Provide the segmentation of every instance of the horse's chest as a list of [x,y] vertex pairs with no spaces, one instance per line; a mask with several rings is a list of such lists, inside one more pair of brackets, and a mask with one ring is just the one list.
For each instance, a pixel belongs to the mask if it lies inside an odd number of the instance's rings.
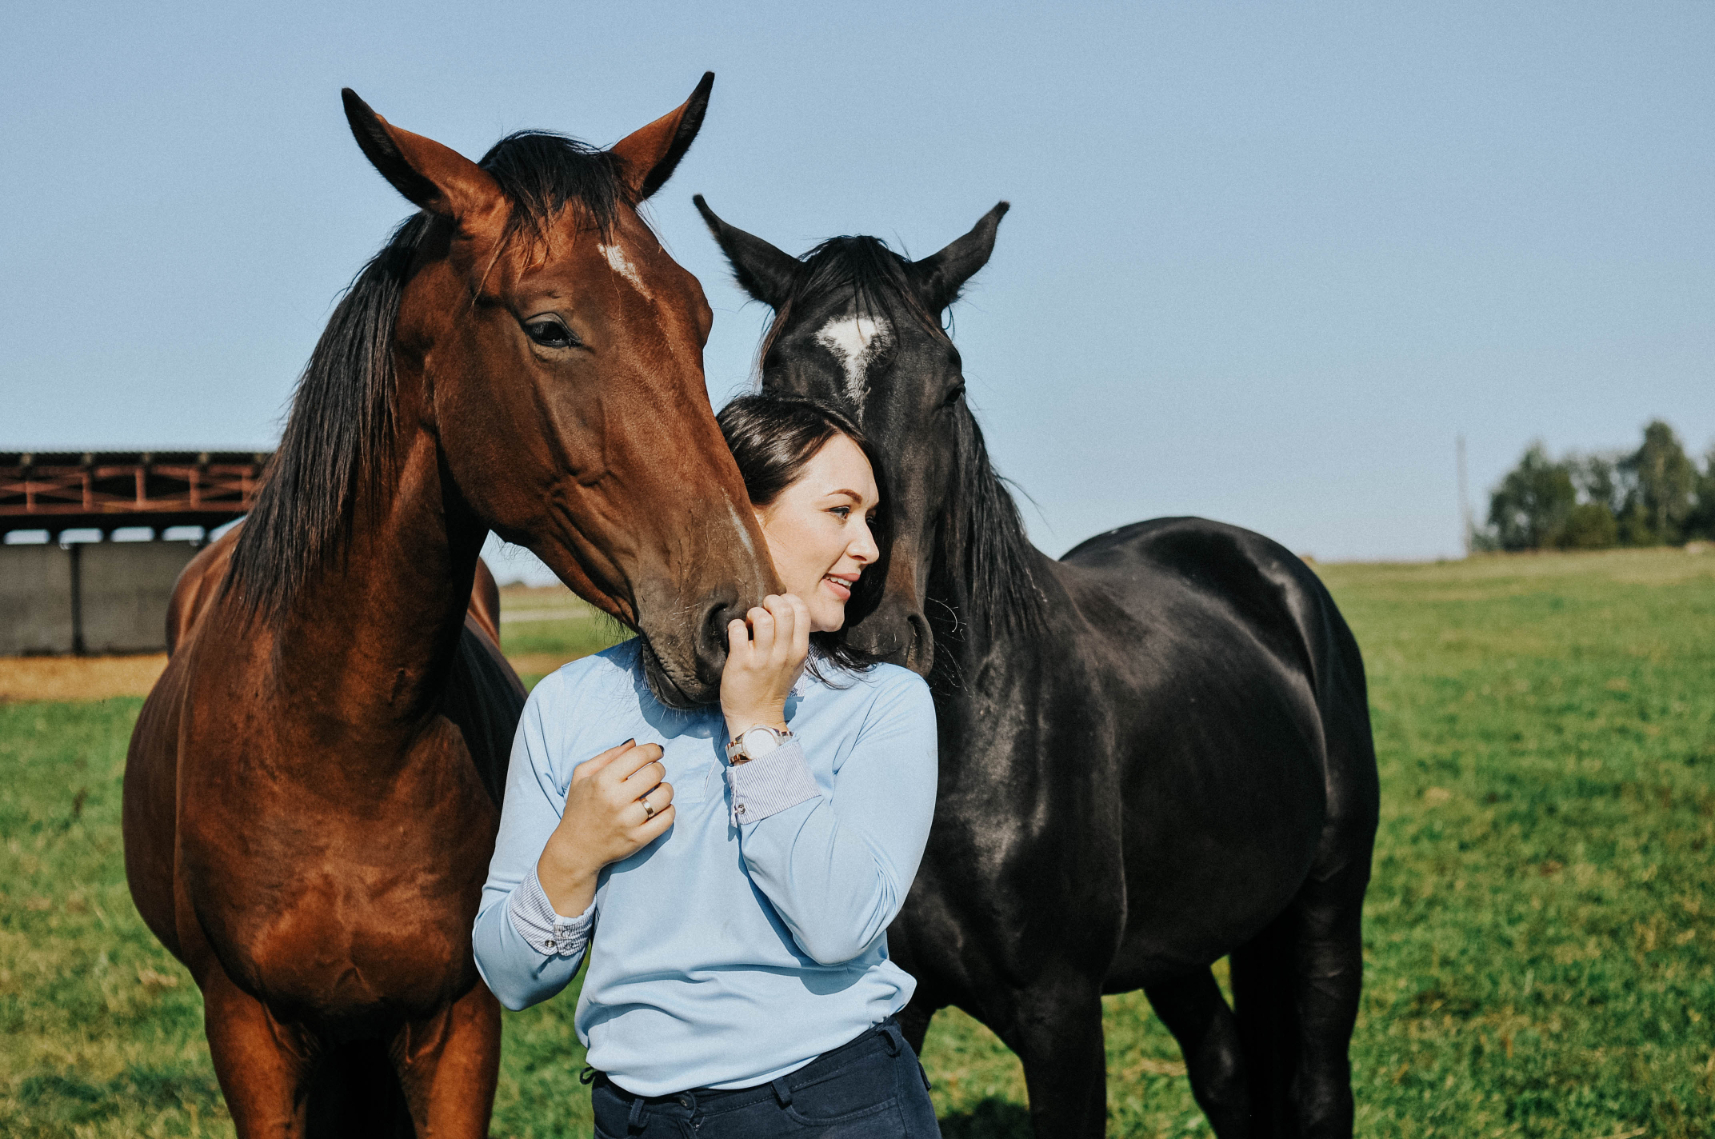
[[324,1007],[360,1008],[379,1003],[432,1001],[457,985],[458,978],[468,971],[470,910],[370,867],[359,871],[330,867],[328,873],[302,878],[276,894],[274,904],[242,910],[233,915],[234,949],[241,970],[252,975],[261,989],[272,994],[312,997]]
[[181,829],[181,869],[199,921],[229,971],[249,988],[280,1000],[304,1000],[327,1012],[436,1001],[467,986],[471,978],[469,935],[498,816],[479,788],[404,785],[415,776],[408,769],[388,795],[332,795],[300,787],[269,787],[247,797],[223,796],[219,808],[206,811]]

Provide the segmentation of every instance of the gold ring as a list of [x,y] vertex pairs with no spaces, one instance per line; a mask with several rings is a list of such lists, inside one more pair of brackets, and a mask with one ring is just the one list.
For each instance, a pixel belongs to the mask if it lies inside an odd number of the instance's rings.
[[647,793],[639,799],[646,813],[646,821],[653,818],[656,813],[656,809],[648,802]]

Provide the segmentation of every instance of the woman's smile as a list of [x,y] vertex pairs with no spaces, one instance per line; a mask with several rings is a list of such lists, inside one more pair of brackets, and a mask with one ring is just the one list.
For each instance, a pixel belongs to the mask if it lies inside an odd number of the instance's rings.
[[852,588],[860,576],[856,574],[845,576],[830,573],[823,576],[823,586],[830,592],[843,604],[851,595]]

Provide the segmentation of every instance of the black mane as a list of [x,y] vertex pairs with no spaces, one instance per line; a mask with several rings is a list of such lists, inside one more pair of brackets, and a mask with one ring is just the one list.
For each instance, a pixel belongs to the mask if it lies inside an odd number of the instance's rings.
[[[1044,627],[1047,602],[1032,568],[1037,553],[1028,540],[1016,502],[991,462],[981,430],[966,402],[959,409],[950,527],[942,528],[941,563],[961,567],[961,583],[967,602],[990,629],[1008,629],[1027,633]],[[805,254],[759,352],[759,363],[766,368],[771,350],[792,320],[793,310],[810,301],[851,291],[858,315],[883,316],[895,325],[903,312],[936,338],[949,339],[937,315],[924,303],[913,265],[874,236],[840,236],[825,241]],[[953,626],[937,632],[957,636],[958,614],[930,617]]]
[[[402,296],[427,238],[435,226],[451,223],[421,211],[399,225],[376,256],[358,274],[335,309],[296,387],[289,418],[263,487],[237,541],[224,589],[235,590],[252,612],[277,618],[312,575],[346,544],[357,493],[372,493],[385,485],[393,460],[395,398],[392,341]],[[606,238],[624,196],[617,160],[610,154],[553,132],[523,131],[502,138],[480,161],[509,198],[512,209],[503,240],[543,241],[553,218],[571,201],[582,203],[591,224]]]
[[[1048,603],[1034,572],[1037,552],[1028,539],[1017,504],[1004,479],[992,466],[980,427],[967,406],[959,410],[954,492],[964,494],[965,502],[952,515],[964,524],[943,535],[943,555],[959,565],[958,552],[962,552],[967,603],[980,615],[990,632],[1005,631],[1029,635],[1046,628]],[[957,630],[940,630],[956,638]],[[952,654],[936,654],[950,662]],[[932,621],[939,619],[932,613],[926,613]]]

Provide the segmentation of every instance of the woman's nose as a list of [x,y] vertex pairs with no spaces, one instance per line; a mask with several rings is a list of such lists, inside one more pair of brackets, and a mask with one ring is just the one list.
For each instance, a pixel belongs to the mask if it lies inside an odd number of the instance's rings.
[[868,564],[874,562],[879,556],[879,550],[868,524],[864,522],[861,526],[861,532],[848,547],[848,555],[862,564]]

